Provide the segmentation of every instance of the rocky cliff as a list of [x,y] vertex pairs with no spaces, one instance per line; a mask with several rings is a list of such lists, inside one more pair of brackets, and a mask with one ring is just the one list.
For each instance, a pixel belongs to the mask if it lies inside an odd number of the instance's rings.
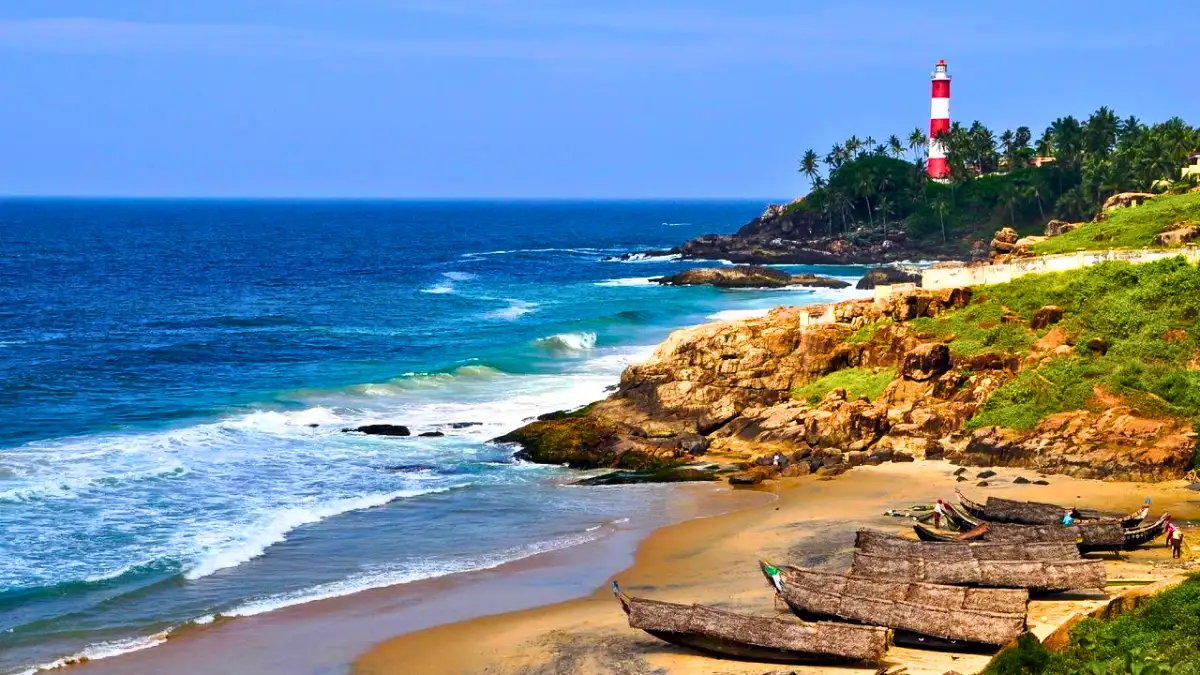
[[[1013,378],[1023,365],[1045,356],[1035,351],[1023,358],[998,349],[965,357],[955,355],[945,342],[915,328],[912,320],[961,309],[971,302],[970,290],[917,291],[878,300],[853,300],[824,308],[778,308],[765,318],[698,326],[673,333],[647,362],[627,368],[614,395],[581,411],[535,422],[497,440],[521,445],[520,455],[533,461],[592,468],[658,469],[691,462],[707,455],[755,466],[749,480],[773,474],[838,473],[859,464],[947,457],[966,464],[1024,466],[1044,472],[1117,479],[1157,480],[1182,476],[1191,465],[1196,440],[1189,423],[1143,419],[1131,408],[1116,406],[1100,412],[1085,410],[1048,417],[1031,432],[989,428],[968,432],[963,428],[995,390]],[[895,378],[873,397],[857,396],[837,384],[842,377],[879,374]],[[817,386],[816,398],[798,398],[796,388]],[[804,320],[802,313],[825,318]],[[1063,347],[1047,343],[1046,350]]]

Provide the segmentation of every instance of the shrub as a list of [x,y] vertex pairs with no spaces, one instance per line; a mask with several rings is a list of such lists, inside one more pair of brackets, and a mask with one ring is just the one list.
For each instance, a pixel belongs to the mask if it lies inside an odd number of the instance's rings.
[[876,399],[897,376],[897,370],[893,368],[883,368],[876,370],[868,368],[846,368],[824,376],[794,389],[792,393],[794,398],[804,400],[815,406],[830,392],[843,387],[847,392],[847,396],[852,399],[865,395],[871,400]]

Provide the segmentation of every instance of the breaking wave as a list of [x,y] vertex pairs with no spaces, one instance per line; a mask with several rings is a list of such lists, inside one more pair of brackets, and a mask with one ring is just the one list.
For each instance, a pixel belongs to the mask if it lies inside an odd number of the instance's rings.
[[598,336],[593,332],[577,332],[560,334],[538,339],[535,343],[540,347],[552,352],[575,352],[588,351],[595,348]]

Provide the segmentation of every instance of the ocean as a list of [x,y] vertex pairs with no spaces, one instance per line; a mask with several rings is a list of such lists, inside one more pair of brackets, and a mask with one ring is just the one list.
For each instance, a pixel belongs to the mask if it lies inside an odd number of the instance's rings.
[[[603,397],[626,365],[645,357],[672,329],[705,321],[754,315],[776,305],[824,302],[850,297],[854,290],[731,291],[659,287],[648,279],[699,264],[666,258],[614,259],[633,250],[669,247],[702,233],[731,232],[763,210],[763,202],[528,202],[76,200],[0,200],[0,674],[27,672],[74,657],[96,658],[152,646],[173,630],[377,588],[481,569],[602,539],[630,520],[651,522],[671,498],[672,486],[591,489],[566,485],[577,473],[519,462],[491,439],[542,413],[581,405]],[[372,422],[402,424],[437,437],[388,438],[341,432]],[[789,267],[856,280],[863,268]]]

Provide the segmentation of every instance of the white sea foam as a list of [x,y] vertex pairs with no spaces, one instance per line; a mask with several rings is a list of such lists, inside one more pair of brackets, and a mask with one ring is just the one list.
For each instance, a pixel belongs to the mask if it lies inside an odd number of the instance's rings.
[[633,253],[628,255],[616,256],[611,256],[602,260],[604,262],[641,263],[668,262],[681,260],[682,256],[679,254],[649,255],[645,253]]
[[598,335],[594,332],[576,332],[559,334],[539,339],[535,343],[540,347],[552,352],[575,352],[588,351],[595,348]]
[[484,318],[491,319],[512,321],[537,310],[538,303],[531,302],[515,299],[507,299],[508,306],[485,314]]
[[447,280],[426,288],[422,289],[421,293],[434,294],[450,294],[455,292],[455,286],[451,281]]
[[94,661],[139,651],[155,647],[167,641],[169,632],[162,632],[146,637],[132,638],[100,643],[89,646],[75,655],[62,658],[19,672],[18,675],[33,675],[37,673],[59,669],[90,661]]
[[191,580],[202,578],[220,570],[236,566],[262,555],[269,546],[283,541],[290,532],[300,526],[317,522],[336,515],[384,505],[395,500],[446,491],[451,488],[436,488],[425,490],[404,490],[388,493],[336,500],[311,506],[290,508],[277,512],[246,528],[239,536],[207,553],[198,563],[185,572],[184,577]]
[[654,281],[655,277],[637,277],[633,278],[621,278],[595,282],[595,286],[610,287],[629,287],[650,286],[655,285]]
[[578,248],[546,248],[524,249],[500,250],[481,252],[473,252],[461,254],[462,258],[476,258],[492,256],[516,254],[537,253],[563,253],[567,254],[593,256],[612,252],[617,249],[606,249],[582,247]]
[[477,275],[469,272],[454,271],[442,273],[444,277],[452,281],[469,281],[477,278]]
[[342,597],[367,590],[394,586],[471,571],[486,570],[541,554],[564,549],[596,541],[613,531],[615,522],[588,528],[585,532],[539,543],[511,548],[471,560],[449,560],[427,561],[419,565],[417,569],[384,569],[368,571],[345,579],[297,591],[255,599],[220,614],[226,617],[246,617],[321,600]]
[[713,321],[733,321],[765,317],[771,310],[771,308],[760,308],[756,309],[745,309],[725,310],[707,316],[706,318]]

